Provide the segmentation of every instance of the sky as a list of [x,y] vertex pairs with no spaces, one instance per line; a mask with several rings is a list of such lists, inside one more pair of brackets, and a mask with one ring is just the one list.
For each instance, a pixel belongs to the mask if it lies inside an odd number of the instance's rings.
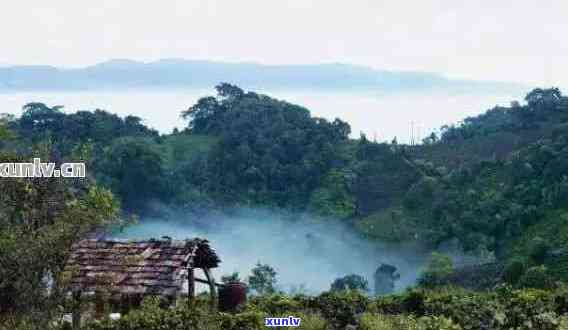
[[568,88],[568,66],[563,60],[568,58],[568,44],[565,40],[565,33],[568,29],[568,0],[478,0],[474,1],[452,0],[352,0],[348,1],[330,0],[169,0],[151,1],[129,0],[99,0],[95,1],[73,0],[19,0],[0,3],[0,64],[43,64],[67,67],[85,66],[115,58],[151,61],[163,58],[177,58],[278,64],[320,63],[339,62],[365,65],[381,69],[437,72],[452,77],[485,80],[509,81]]

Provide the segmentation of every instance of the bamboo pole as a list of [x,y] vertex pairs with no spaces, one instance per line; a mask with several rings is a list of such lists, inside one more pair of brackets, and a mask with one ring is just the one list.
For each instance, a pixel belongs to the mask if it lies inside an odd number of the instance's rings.
[[217,306],[217,301],[216,284],[215,280],[209,268],[203,268],[203,270],[208,282],[210,291],[210,296],[211,300],[210,302],[210,306],[212,310],[216,310]]

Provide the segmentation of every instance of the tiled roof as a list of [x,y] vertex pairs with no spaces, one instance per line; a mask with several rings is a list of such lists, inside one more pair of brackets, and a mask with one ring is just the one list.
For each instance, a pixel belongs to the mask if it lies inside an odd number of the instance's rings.
[[164,240],[133,241],[119,240],[103,240],[85,239],[75,244],[65,268],[71,290],[76,291],[93,292],[98,289],[105,288],[114,294],[148,294],[168,296],[174,296],[180,292],[186,272],[188,261],[193,252],[193,268],[215,268],[220,261],[215,252],[211,249],[207,240],[195,239],[182,241]]

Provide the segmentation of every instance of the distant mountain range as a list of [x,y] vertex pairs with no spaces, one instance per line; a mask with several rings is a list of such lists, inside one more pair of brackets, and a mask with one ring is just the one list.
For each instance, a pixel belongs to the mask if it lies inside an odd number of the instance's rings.
[[125,89],[147,88],[151,89],[184,88],[210,88],[221,82],[234,83],[246,89],[294,89],[396,91],[442,89],[469,92],[514,91],[525,90],[526,87],[514,83],[459,80],[448,79],[442,75],[433,73],[377,70],[362,66],[342,64],[292,65],[264,65],[253,63],[232,63],[170,59],[166,59],[153,62],[145,63],[128,60],[113,60],[82,68],[60,68],[49,66],[8,66],[0,67],[0,91],[37,90],[59,90],[70,91],[74,90]]

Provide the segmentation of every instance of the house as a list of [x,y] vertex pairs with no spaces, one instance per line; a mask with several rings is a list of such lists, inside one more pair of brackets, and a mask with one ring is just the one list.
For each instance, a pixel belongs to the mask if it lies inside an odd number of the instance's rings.
[[[195,282],[202,282],[209,285],[213,305],[216,300],[216,284],[210,270],[217,267],[221,261],[205,239],[172,240],[167,239],[138,241],[86,239],[74,244],[62,278],[63,286],[71,292],[75,301],[73,315],[73,327],[78,327],[80,320],[80,305],[85,296],[94,296],[96,308],[100,314],[103,296],[105,302],[110,302],[114,308],[124,311],[133,306],[139,305],[145,296],[158,296],[168,303],[173,303],[180,295],[185,294],[192,298],[195,291]],[[207,279],[194,278],[194,269],[201,269]],[[187,282],[187,289],[183,289]]]

